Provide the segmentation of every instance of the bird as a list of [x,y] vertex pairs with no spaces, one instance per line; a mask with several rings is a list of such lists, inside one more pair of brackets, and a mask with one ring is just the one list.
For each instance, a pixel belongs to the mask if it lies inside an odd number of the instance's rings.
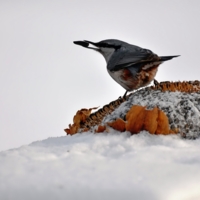
[[87,40],[79,41],[74,41],[74,44],[90,49],[92,49],[102,54],[106,61],[107,65],[107,70],[110,76],[119,84],[126,90],[124,96],[122,97],[126,97],[127,93],[138,89],[146,86],[150,84],[152,80],[156,80],[154,79],[156,75],[159,65],[166,61],[170,60],[173,58],[180,56],[181,55],[167,56],[159,56],[151,51],[151,50],[139,47],[140,46],[133,45],[123,41],[115,39],[107,39],[99,42],[92,42]]

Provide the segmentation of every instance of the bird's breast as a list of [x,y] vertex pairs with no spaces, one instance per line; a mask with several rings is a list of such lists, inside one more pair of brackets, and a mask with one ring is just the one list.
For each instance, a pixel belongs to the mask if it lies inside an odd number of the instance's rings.
[[158,66],[160,65],[153,65],[153,66],[147,69],[141,69],[141,71],[133,74],[129,68],[122,69],[117,71],[112,71],[108,70],[108,72],[112,78],[126,90],[129,91],[135,90],[141,87],[147,86],[154,78],[157,72]]

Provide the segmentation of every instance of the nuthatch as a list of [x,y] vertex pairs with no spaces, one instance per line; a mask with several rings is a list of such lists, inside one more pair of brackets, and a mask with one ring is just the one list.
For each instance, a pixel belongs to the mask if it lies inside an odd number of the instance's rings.
[[81,41],[74,41],[74,44],[80,45],[86,48],[92,49],[97,51],[103,55],[107,63],[107,70],[111,77],[126,90],[124,97],[128,91],[132,91],[148,85],[154,78],[157,72],[159,65],[165,61],[169,60],[175,57],[178,57],[178,55],[174,56],[159,56],[155,54],[150,50],[146,49],[133,45],[127,43],[119,40],[113,39],[108,39],[95,43],[87,40]]

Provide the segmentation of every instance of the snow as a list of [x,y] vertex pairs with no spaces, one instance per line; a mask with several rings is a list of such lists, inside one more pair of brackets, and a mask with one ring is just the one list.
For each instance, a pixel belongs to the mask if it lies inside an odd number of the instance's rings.
[[57,137],[35,142],[29,145],[6,151],[0,152],[0,199],[5,200],[19,200],[23,199],[34,200],[41,200],[45,199],[52,200],[62,200],[66,199],[75,200],[84,199],[91,200],[106,199],[122,200],[120,199],[159,200],[195,200],[200,199],[200,157],[199,153],[200,147],[200,139],[193,140],[183,139],[178,135],[158,136],[150,134],[144,131],[139,134],[131,136],[129,132],[121,133],[113,130],[112,133],[104,133],[94,134],[89,132],[70,136]]
[[[150,109],[156,106],[163,110],[169,118],[170,127],[175,126],[186,135],[183,139],[183,134],[171,135],[152,135],[147,132],[143,131],[136,135],[132,135],[128,132],[121,133],[110,128],[108,133],[96,133],[88,132],[54,138],[49,138],[45,140],[34,142],[28,145],[6,151],[0,152],[0,199],[5,200],[19,200],[23,199],[34,200],[41,200],[45,199],[52,200],[80,200],[84,199],[91,200],[109,199],[119,200],[123,199],[156,200],[200,200],[200,156],[199,152],[200,148],[200,108],[199,104],[200,100],[200,93],[189,93],[152,91],[146,88],[134,93],[127,101],[123,103],[109,115],[104,118],[102,124],[120,117],[123,119],[126,113],[132,105],[136,104],[145,106]],[[197,138],[192,140],[188,138]]]

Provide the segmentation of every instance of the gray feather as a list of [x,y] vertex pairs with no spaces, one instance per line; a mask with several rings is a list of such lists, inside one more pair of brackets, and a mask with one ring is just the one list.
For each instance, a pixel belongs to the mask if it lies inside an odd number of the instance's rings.
[[107,66],[109,70],[114,71],[115,71],[129,67],[135,65],[140,64],[138,63],[153,61],[149,59],[157,55],[152,52],[152,51],[145,49],[143,49],[134,45],[129,45],[128,48],[121,48],[119,53],[116,51],[109,61]]

